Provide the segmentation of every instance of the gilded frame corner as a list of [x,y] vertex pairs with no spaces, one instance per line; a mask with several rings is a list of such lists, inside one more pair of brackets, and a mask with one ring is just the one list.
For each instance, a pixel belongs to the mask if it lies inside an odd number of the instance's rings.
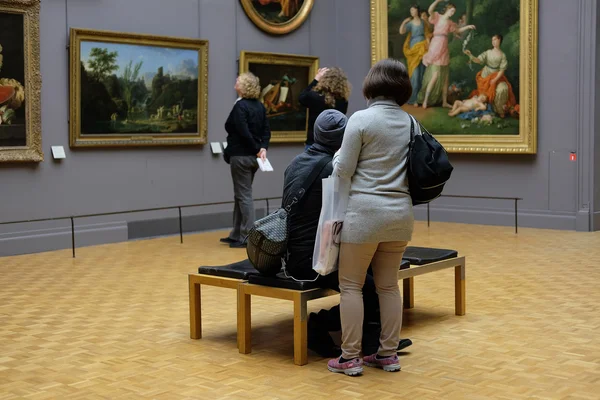
[[[537,116],[538,68],[538,0],[521,0],[520,15],[521,26],[520,37],[520,79],[527,84],[520,85],[521,111],[519,122],[519,135],[435,135],[448,152],[455,153],[521,154],[537,154],[537,146],[538,123]],[[371,56],[371,65],[388,56],[388,0],[370,0]]]
[[26,146],[10,146],[0,147],[0,162],[41,162],[45,159],[42,147],[41,98],[41,88],[42,84],[40,68],[40,0],[0,0],[0,12],[22,14],[24,19],[24,73],[25,77],[24,88],[25,92],[26,134]]
[[[131,147],[154,146],[194,146],[207,144],[208,118],[208,40],[166,36],[75,28],[70,28],[70,95],[70,122],[69,127],[70,147],[74,148],[83,147]],[[199,60],[198,65],[198,83],[197,132],[190,134],[102,134],[96,135],[86,134],[83,138],[81,132],[81,119],[80,98],[81,80],[80,61],[81,57],[80,45],[83,40],[116,43],[173,47],[198,51]]]
[[[241,51],[239,62],[239,73],[241,74],[249,71],[250,63],[257,63],[279,65],[288,65],[309,67],[309,71],[308,82],[311,82],[318,71],[319,67],[319,58],[315,56],[308,56],[289,54]],[[308,127],[308,109],[306,112],[306,128],[302,131],[283,131],[271,132],[271,143],[303,143],[306,139]]]
[[239,0],[246,14],[253,23],[262,30],[273,35],[285,35],[299,28],[307,19],[313,7],[315,0],[305,0],[299,12],[288,22],[280,24],[270,23],[261,17],[252,4],[252,0]]

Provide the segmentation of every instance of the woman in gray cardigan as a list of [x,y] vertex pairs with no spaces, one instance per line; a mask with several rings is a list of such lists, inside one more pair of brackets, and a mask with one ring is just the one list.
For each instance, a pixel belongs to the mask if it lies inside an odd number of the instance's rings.
[[341,300],[340,304],[342,329],[342,357],[328,361],[329,371],[355,375],[363,372],[363,361],[360,357],[363,314],[362,289],[368,269],[371,264],[380,302],[381,324],[380,346],[378,353],[364,356],[364,364],[390,371],[401,370],[396,352],[402,320],[402,306],[397,274],[403,254],[412,236],[414,217],[407,179],[407,159],[410,136],[410,116],[400,108],[411,97],[412,89],[406,67],[401,62],[391,59],[385,59],[373,66],[363,83],[363,93],[368,102],[368,108],[352,115],[348,122],[341,148],[334,158],[334,175],[351,179],[350,197],[341,235],[339,274]]

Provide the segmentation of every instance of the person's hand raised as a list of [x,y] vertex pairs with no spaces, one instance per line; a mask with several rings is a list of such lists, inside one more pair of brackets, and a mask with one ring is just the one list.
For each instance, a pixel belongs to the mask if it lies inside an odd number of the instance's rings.
[[320,68],[317,73],[315,77],[315,80],[319,81],[325,74],[326,73],[328,72],[328,68],[323,67],[325,68]]

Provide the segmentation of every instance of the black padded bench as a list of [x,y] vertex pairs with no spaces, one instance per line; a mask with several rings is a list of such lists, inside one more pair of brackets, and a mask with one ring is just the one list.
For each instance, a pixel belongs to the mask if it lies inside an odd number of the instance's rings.
[[[313,282],[298,282],[279,274],[275,277],[265,277],[258,274],[247,259],[231,265],[218,267],[200,267],[197,274],[189,274],[190,306],[190,335],[192,339],[201,339],[201,284],[237,289],[238,300],[237,319],[237,345],[240,353],[247,354],[251,352],[251,295],[289,300],[294,302],[294,364],[299,365],[307,365],[307,301],[338,294],[336,291],[318,288]],[[416,276],[449,268],[455,267],[455,315],[464,315],[466,311],[465,296],[465,257],[458,257],[458,253],[453,250],[409,246],[404,254],[402,263],[398,272],[398,280],[403,279],[404,302],[405,308],[412,308],[414,304],[414,287],[413,278]]]

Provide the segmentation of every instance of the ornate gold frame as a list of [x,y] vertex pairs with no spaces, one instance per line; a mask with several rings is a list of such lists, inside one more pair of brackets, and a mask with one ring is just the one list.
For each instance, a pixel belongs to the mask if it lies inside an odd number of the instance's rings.
[[[70,128],[70,147],[77,147],[171,146],[193,145],[202,145],[207,143],[208,110],[208,41],[204,40],[163,36],[71,28],[70,33]],[[199,58],[198,69],[198,131],[193,134],[114,134],[86,135],[82,137],[80,128],[81,124],[80,101],[81,78],[80,63],[80,45],[82,41],[91,41],[172,47],[198,51]]]
[[[285,54],[258,52],[253,52],[241,51],[239,63],[239,73],[248,72],[250,63],[255,63],[281,65],[288,65],[309,67],[308,83],[312,81],[318,70],[319,66],[319,58],[312,56],[305,56],[289,54]],[[306,118],[307,124],[304,131],[284,131],[272,132],[271,143],[282,142],[290,143],[299,142],[304,142],[306,139],[308,123],[308,109]]]
[[[520,85],[520,104],[519,135],[436,135],[437,139],[444,145],[448,152],[461,153],[532,154],[537,152],[537,101],[538,37],[538,0],[521,0],[520,15],[521,24],[520,41],[520,80],[525,83]],[[371,30],[371,64],[388,57],[388,0],[371,0],[370,6]]]
[[309,15],[314,4],[314,0],[305,0],[299,12],[288,22],[280,24],[276,24],[268,22],[261,17],[254,7],[251,0],[240,0],[242,6],[246,14],[254,24],[264,31],[276,35],[282,35],[287,34],[297,29],[305,22]]
[[40,25],[40,0],[0,0],[0,12],[22,14],[24,18],[24,54],[25,82],[23,82],[25,90],[26,135],[26,146],[14,147],[10,146],[0,147],[0,162],[42,162],[44,158],[42,147],[41,108],[41,90],[40,55],[40,37],[39,33]]

